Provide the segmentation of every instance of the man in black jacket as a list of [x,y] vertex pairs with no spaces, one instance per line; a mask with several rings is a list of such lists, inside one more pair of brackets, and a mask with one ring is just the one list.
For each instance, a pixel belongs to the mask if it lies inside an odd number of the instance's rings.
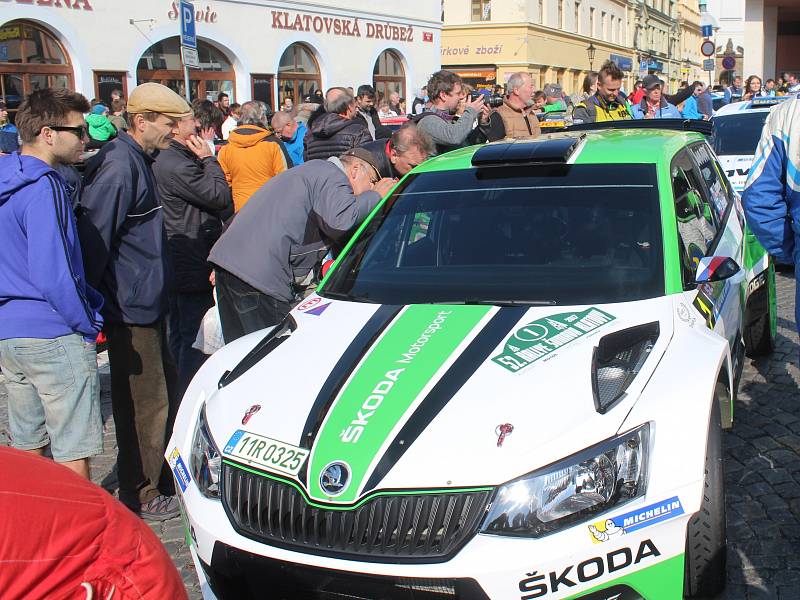
[[87,163],[78,226],[87,279],[90,285],[102,293],[105,301],[102,311],[109,345],[112,403],[118,450],[119,499],[132,510],[147,519],[164,520],[176,516],[179,511],[169,467],[165,467],[164,454],[174,369],[165,340],[164,318],[167,306],[166,283],[168,279],[163,214],[152,170],[155,151],[169,147],[177,120],[193,114],[188,103],[169,88],[157,83],[145,83],[134,89],[127,103],[129,133],[122,131]]
[[305,150],[304,155],[306,161],[317,159],[326,159],[332,156],[338,156],[351,149],[373,140],[369,132],[362,122],[354,119],[357,110],[354,98],[345,88],[335,87],[328,90],[325,99],[324,112],[314,114],[308,123],[308,131],[304,139]]
[[371,153],[381,177],[396,179],[400,178],[434,154],[435,147],[429,135],[420,129],[413,122],[408,122],[393,133],[390,139],[379,139],[361,146]]
[[211,248],[221,234],[222,220],[233,214],[232,194],[223,171],[204,140],[195,134],[199,124],[193,114],[178,120],[176,131],[169,147],[160,152],[153,168],[163,209],[168,251],[174,275],[174,282],[169,295],[168,340],[178,371],[177,397],[181,398],[191,379],[204,361],[205,355],[192,347],[204,314],[214,304],[212,288],[209,279],[211,270],[207,260]]
[[373,87],[367,84],[359,86],[357,93],[356,100],[357,111],[354,119],[362,123],[368,130],[373,140],[387,138],[391,135],[391,129],[381,124],[375,104],[376,93]]

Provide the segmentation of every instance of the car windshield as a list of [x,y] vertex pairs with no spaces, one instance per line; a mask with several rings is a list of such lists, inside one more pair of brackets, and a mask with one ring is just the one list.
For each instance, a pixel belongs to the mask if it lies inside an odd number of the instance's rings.
[[359,301],[393,304],[427,303],[550,304],[579,304],[633,301],[664,294],[660,214],[655,165],[626,164],[622,165],[561,165],[474,169],[424,173],[412,177],[387,200],[380,213],[372,219],[325,283],[321,295]]
[[758,144],[765,121],[769,113],[765,111],[760,111],[749,113],[741,113],[713,118],[714,127],[712,138],[712,144],[716,154],[720,156],[725,155],[754,155]]

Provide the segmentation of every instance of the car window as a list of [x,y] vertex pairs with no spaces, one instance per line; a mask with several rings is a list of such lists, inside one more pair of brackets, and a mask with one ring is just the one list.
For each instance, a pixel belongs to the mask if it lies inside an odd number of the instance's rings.
[[501,300],[571,304],[630,301],[664,294],[661,222],[654,165],[552,165],[514,168],[470,169],[412,175],[389,199],[383,211],[370,222],[330,276],[321,293],[344,294],[357,299],[386,303],[463,302]]
[[714,117],[713,121],[714,127],[711,142],[715,153],[720,156],[727,155],[742,155],[751,156],[755,153],[768,112],[764,111],[739,113],[725,116]]
[[690,146],[689,151],[697,167],[705,185],[703,191],[707,193],[709,203],[714,213],[716,222],[721,223],[724,214],[731,199],[727,180],[721,176],[721,170],[708,145],[704,142]]
[[678,233],[680,243],[682,274],[684,282],[692,281],[700,259],[706,255],[710,249],[716,233],[712,210],[701,194],[702,183],[688,154],[684,151],[677,156],[671,167],[671,175]]

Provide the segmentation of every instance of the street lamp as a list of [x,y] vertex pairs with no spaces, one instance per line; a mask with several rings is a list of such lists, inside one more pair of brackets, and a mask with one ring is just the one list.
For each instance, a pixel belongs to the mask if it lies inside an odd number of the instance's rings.
[[593,71],[593,61],[595,56],[596,50],[596,49],[590,41],[590,44],[586,49],[589,61],[590,71]]

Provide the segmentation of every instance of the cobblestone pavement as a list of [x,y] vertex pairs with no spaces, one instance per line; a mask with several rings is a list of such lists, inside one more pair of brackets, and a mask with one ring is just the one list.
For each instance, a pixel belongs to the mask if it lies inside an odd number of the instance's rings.
[[[716,600],[797,600],[800,596],[800,555],[797,551],[800,534],[800,362],[794,315],[794,281],[792,273],[778,275],[778,336],[776,350],[771,356],[746,362],[734,412],[734,428],[725,434],[727,515],[728,521],[728,584],[726,592]],[[116,492],[115,462],[116,446],[110,402],[110,382],[106,354],[99,354],[106,452],[92,461],[93,479],[112,493]],[[191,600],[202,598],[179,518],[162,523],[151,525],[169,552],[185,583]],[[0,374],[0,444],[8,444],[7,404],[4,381]]]

